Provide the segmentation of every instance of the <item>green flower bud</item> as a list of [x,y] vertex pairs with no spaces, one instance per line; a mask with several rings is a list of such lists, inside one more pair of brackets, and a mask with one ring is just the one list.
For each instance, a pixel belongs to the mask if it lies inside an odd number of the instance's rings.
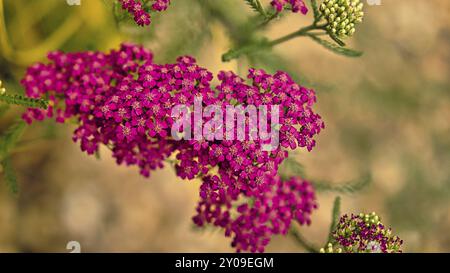
[[327,248],[322,248],[318,251],[321,253],[342,253],[342,248],[336,248],[332,243],[328,243],[326,247]]
[[336,34],[340,38],[345,38],[350,37],[354,34],[356,30],[355,28],[356,24],[361,23],[363,19],[364,15],[363,8],[364,4],[359,0],[324,0],[319,9],[323,17],[327,22],[326,28],[329,33]]

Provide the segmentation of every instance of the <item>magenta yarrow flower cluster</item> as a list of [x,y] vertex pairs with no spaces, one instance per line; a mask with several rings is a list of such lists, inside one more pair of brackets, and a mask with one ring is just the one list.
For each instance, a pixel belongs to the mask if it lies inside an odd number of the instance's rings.
[[321,252],[331,253],[335,252],[358,253],[402,253],[401,246],[404,242],[397,236],[392,235],[392,231],[390,228],[386,228],[380,221],[380,217],[373,212],[372,214],[346,215],[342,216],[335,230],[332,234],[332,241],[328,244],[327,248],[321,249]]
[[296,13],[300,12],[303,14],[307,14],[308,10],[307,6],[306,5],[303,0],[271,0],[271,5],[275,8],[277,12],[281,12],[283,9],[287,8],[292,10],[292,12]]
[[[287,181],[282,181],[279,176],[266,175],[264,186],[244,193],[238,190],[233,183],[224,176],[210,176],[204,177],[200,192],[201,199],[197,207],[197,215],[192,218],[198,226],[203,226],[209,223],[225,229],[225,236],[232,236],[232,245],[238,251],[263,252],[273,235],[286,234],[294,221],[302,225],[311,223],[310,216],[312,212],[317,206],[314,191],[310,183],[299,178],[292,178]],[[242,204],[243,199],[248,201]]]
[[[151,22],[151,18],[150,13],[146,11],[146,7],[144,5],[149,1],[133,0],[118,0],[124,10],[128,11],[133,17],[136,23],[141,26],[149,25]],[[170,4],[170,0],[152,0],[153,4],[148,9],[159,12],[167,9]]]
[[[149,0],[154,2],[150,7],[146,7],[148,1],[138,0],[118,0],[122,7],[122,9],[126,10],[134,19],[134,20],[138,25],[143,26],[150,25],[151,21],[151,17],[149,13],[150,10],[155,11],[161,12],[166,10],[170,4],[170,0]],[[300,13],[305,14],[309,11],[307,7],[303,0],[272,0],[271,4],[277,12],[281,12],[284,9],[289,9],[295,13],[302,12]]]
[[[252,84],[248,85],[244,80],[231,72],[219,72],[220,84],[214,88],[209,85],[213,77],[209,71],[198,66],[192,57],[181,57],[176,64],[157,65],[153,63],[151,53],[143,48],[124,43],[119,51],[112,50],[108,55],[100,52],[63,53],[57,52],[49,54],[50,64],[38,64],[31,66],[22,82],[29,97],[36,98],[44,97],[50,99],[51,105],[47,110],[29,109],[23,118],[28,122],[54,116],[61,123],[67,118],[76,117],[79,127],[75,130],[73,139],[80,142],[82,150],[92,155],[98,151],[99,145],[103,144],[110,148],[119,164],[138,165],[142,175],[149,176],[151,170],[163,167],[163,163],[171,154],[176,154],[178,176],[189,179],[208,174],[212,168],[218,167],[222,174],[228,176],[243,190],[260,185],[263,181],[264,174],[276,175],[279,165],[287,155],[285,148],[305,147],[310,151],[316,143],[313,138],[324,126],[320,116],[314,113],[311,108],[316,99],[313,91],[300,86],[292,81],[288,74],[281,72],[270,75],[261,70],[251,69],[249,74]],[[171,108],[179,104],[191,105],[198,96],[202,96],[204,105],[218,105],[225,107],[233,103],[261,105],[266,104],[280,104],[280,145],[270,152],[262,149],[265,142],[260,140],[228,141],[185,140],[175,141],[171,136],[171,126],[175,120],[171,117]]]
[[[163,167],[168,158],[174,155],[177,175],[184,179],[193,179],[200,176],[205,180],[202,189],[209,186],[209,180],[219,180],[218,185],[227,185],[226,190],[233,192],[225,198],[232,200],[240,196],[257,198],[258,192],[265,193],[275,183],[278,166],[287,156],[286,148],[304,147],[311,151],[315,144],[313,137],[320,132],[324,125],[319,115],[313,112],[312,107],[316,100],[314,92],[295,83],[288,74],[280,71],[271,76],[262,70],[251,69],[248,76],[250,83],[231,72],[219,72],[219,85],[211,87],[212,73],[196,64],[192,57],[179,57],[176,63],[161,65],[153,63],[152,53],[144,48],[129,44],[123,44],[120,49],[105,53],[92,51],[75,53],[52,52],[48,56],[50,64],[37,63],[29,68],[22,82],[28,97],[43,98],[50,100],[50,107],[46,110],[29,108],[22,118],[28,122],[54,117],[58,123],[72,118],[78,125],[74,132],[73,140],[80,143],[81,149],[91,155],[97,153],[101,144],[110,149],[118,164],[137,165],[142,175],[148,177],[152,170]],[[215,105],[224,108],[230,105],[279,105],[279,132],[280,144],[271,151],[265,151],[262,147],[267,142],[260,139],[230,140],[175,140],[171,134],[171,128],[175,121],[170,114],[175,105],[192,105],[197,98],[202,98],[202,106]],[[241,250],[261,251],[260,242],[244,243],[234,243]],[[264,235],[283,233],[288,222],[283,221],[283,228],[275,229]],[[307,218],[303,220],[298,212],[293,211],[300,223],[308,222]],[[213,117],[202,117],[206,123]],[[241,237],[236,230],[236,239]],[[274,211],[276,215],[286,213]]]

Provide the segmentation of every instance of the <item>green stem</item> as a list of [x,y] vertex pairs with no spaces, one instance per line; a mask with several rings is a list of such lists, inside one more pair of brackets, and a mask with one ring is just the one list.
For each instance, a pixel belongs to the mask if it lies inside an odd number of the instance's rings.
[[314,23],[318,23],[322,18],[322,14],[319,11],[318,5],[316,0],[311,0],[311,5],[313,9],[314,17]]
[[308,36],[309,32],[315,30],[323,30],[324,28],[322,25],[313,24],[306,27],[300,29],[287,35],[271,41],[264,41],[257,43],[250,44],[242,47],[238,49],[231,50],[226,53],[222,55],[222,60],[225,62],[238,58],[242,55],[247,55],[258,51],[270,49],[277,45],[298,37],[304,36]]
[[333,238],[333,233],[339,221],[340,217],[340,210],[341,200],[339,196],[337,197],[336,197],[333,204],[333,208],[331,217],[331,221],[329,231],[328,241],[327,244],[329,241],[330,243]]
[[305,34],[312,30],[318,29],[317,28],[317,26],[313,25],[311,25],[289,34],[277,39],[270,42],[269,41],[269,46],[272,47],[285,42],[294,38],[302,36],[305,36]]
[[263,6],[259,0],[256,0],[257,5],[259,10],[263,17],[267,17],[267,13]]

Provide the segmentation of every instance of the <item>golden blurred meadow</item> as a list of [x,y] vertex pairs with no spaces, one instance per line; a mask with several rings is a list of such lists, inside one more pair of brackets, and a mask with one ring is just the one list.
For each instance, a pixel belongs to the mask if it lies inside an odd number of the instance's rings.
[[[24,93],[19,83],[28,65],[45,60],[48,51],[110,50],[125,40],[144,44],[154,52],[156,63],[173,62],[177,56],[189,54],[196,57],[200,65],[212,71],[235,70],[243,76],[251,65],[271,71],[286,70],[303,84],[316,89],[318,98],[316,110],[325,119],[326,129],[319,135],[317,147],[311,152],[299,152],[295,157],[303,164],[308,180],[336,183],[356,180],[369,173],[372,178],[370,185],[361,192],[342,195],[342,213],[377,212],[384,223],[403,239],[405,252],[450,252],[450,2],[446,0],[382,0],[380,6],[366,6],[364,22],[349,41],[351,47],[365,52],[361,58],[345,58],[334,54],[306,38],[293,39],[276,47],[273,51],[259,54],[248,60],[244,58],[225,63],[221,62],[221,55],[239,41],[246,40],[240,27],[254,13],[240,0],[174,0],[168,11],[153,16],[151,27],[139,28],[131,23],[118,23],[112,13],[113,0],[81,0],[80,6],[69,6],[65,0],[0,0],[0,78],[9,93]],[[0,179],[0,252],[66,252],[67,241],[79,241],[83,252],[231,252],[230,239],[223,236],[223,231],[215,228],[196,229],[191,221],[198,195],[199,181],[185,181],[176,177],[172,168],[154,171],[150,179],[141,178],[137,169],[117,166],[106,148],[101,150],[100,159],[82,153],[70,138],[75,125],[56,125],[52,122],[34,123],[25,133],[13,155],[13,161],[20,189],[17,196],[12,195]],[[325,243],[330,221],[332,203],[336,193],[318,192],[319,209],[314,212],[311,226],[299,228],[303,235],[318,246]],[[312,22],[311,15],[287,14],[271,23],[267,29],[254,35],[278,38]],[[291,236],[273,238],[267,252],[304,252]],[[4,132],[25,109],[12,106],[0,119],[0,133]]]

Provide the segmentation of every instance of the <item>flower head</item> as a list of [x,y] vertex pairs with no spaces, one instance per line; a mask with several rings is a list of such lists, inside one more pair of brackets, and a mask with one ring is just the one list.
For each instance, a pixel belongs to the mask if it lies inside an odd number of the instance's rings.
[[[261,186],[257,190],[244,192],[238,190],[232,181],[227,177],[210,176],[204,177],[200,195],[201,199],[197,208],[197,214],[193,219],[198,226],[203,226],[208,223],[224,229],[225,235],[233,237],[231,245],[238,251],[263,252],[268,243],[274,235],[287,233],[293,221],[297,221],[300,225],[311,224],[310,216],[313,210],[317,208],[314,190],[309,182],[299,178],[292,178],[287,181],[283,181],[277,176],[262,176]],[[242,199],[250,201],[240,205],[235,205]]]
[[[151,52],[142,47],[130,44],[122,44],[119,50],[104,52],[49,53],[49,64],[38,64],[30,66],[22,82],[28,96],[35,98],[48,97],[52,105],[47,110],[30,108],[22,115],[26,122],[54,117],[60,122],[68,119],[75,120],[78,124],[72,139],[80,144],[81,150],[91,155],[96,153],[101,145],[107,145],[117,163],[138,167],[142,175],[148,177],[154,169],[163,168],[165,160],[173,156],[177,175],[182,178],[192,180],[201,176],[204,182],[201,187],[198,214],[194,219],[198,225],[209,223],[225,228],[226,234],[233,235],[233,245],[239,251],[261,252],[274,234],[285,234],[293,220],[303,224],[310,224],[310,213],[316,206],[314,193],[310,184],[306,181],[296,178],[283,182],[276,174],[279,166],[287,156],[286,148],[306,147],[309,151],[316,143],[312,140],[324,127],[321,117],[313,112],[312,107],[316,100],[314,91],[298,85],[285,71],[270,74],[262,70],[250,69],[246,80],[231,72],[219,72],[217,86],[212,86],[212,74],[198,65],[192,57],[181,57],[173,64],[155,64]],[[204,98],[202,106],[215,106],[223,110],[234,104],[264,106],[265,101],[276,105],[277,112],[264,112],[270,125],[274,114],[280,117],[280,144],[274,144],[273,151],[267,151],[262,148],[272,140],[263,138],[247,139],[200,140],[186,139],[176,140],[172,135],[171,128],[175,121],[171,114],[173,107],[180,104],[192,105],[197,97]],[[239,198],[253,199],[252,205],[239,206],[237,219],[231,212],[231,208]],[[216,117],[202,116],[203,124]],[[251,126],[245,126],[244,131],[248,135]],[[234,128],[231,135],[236,136],[238,128]],[[277,129],[269,127],[266,131]],[[233,122],[239,118],[235,115]],[[223,127],[218,126],[214,131]]]
[[356,25],[362,21],[364,15],[363,8],[363,3],[359,0],[325,0],[320,6],[320,11],[327,22],[326,28],[329,33],[337,36],[340,38],[346,38],[351,36],[355,33],[355,29]]
[[271,5],[275,8],[277,12],[281,12],[284,8],[288,8],[292,10],[295,13],[300,12],[305,15],[308,11],[308,9],[305,4],[303,0],[271,0]]
[[143,26],[150,25],[151,21],[151,16],[145,9],[150,9],[154,11],[163,11],[167,9],[170,4],[170,0],[152,0],[153,4],[149,7],[143,6],[149,1],[135,0],[118,0],[121,5],[122,9],[126,10],[128,12],[133,16],[134,20],[139,26]]
[[390,228],[386,228],[380,221],[380,217],[373,212],[372,214],[346,215],[342,216],[335,230],[332,234],[332,242],[329,243],[326,248],[321,249],[321,252],[326,253],[340,252],[353,253],[397,253],[402,252],[401,247],[403,241],[397,236],[392,235],[392,232]]
[[[75,131],[73,139],[80,142],[82,150],[93,155],[101,144],[108,145],[119,164],[137,165],[146,177],[152,169],[160,167],[167,157],[177,154],[175,166],[178,175],[186,179],[193,179],[201,173],[206,175],[214,168],[218,168],[220,178],[233,182],[241,191],[247,191],[259,186],[265,175],[274,175],[285,158],[284,148],[306,147],[310,151],[315,144],[313,137],[319,133],[324,126],[320,116],[314,113],[311,108],[315,101],[314,91],[300,86],[287,74],[280,71],[272,75],[262,70],[250,69],[248,76],[249,82],[229,71],[218,73],[219,85],[215,87],[211,86],[212,74],[205,69],[198,66],[193,58],[186,56],[178,58],[176,64],[154,64],[152,54],[145,48],[130,44],[123,44],[119,50],[113,50],[109,53],[93,52],[63,53],[58,51],[49,54],[50,63],[30,66],[22,82],[29,97],[49,97],[52,105],[48,110],[30,109],[22,116],[28,123],[54,116],[59,123],[68,118],[78,118],[79,128]],[[171,126],[174,122],[171,112],[172,107],[179,104],[192,105],[196,97],[202,97],[204,106],[215,105],[222,109],[234,104],[247,105],[254,103],[258,105],[278,104],[280,120],[280,143],[271,153],[261,148],[271,140],[263,137],[250,140],[216,140],[212,141],[184,140],[176,141],[171,136]],[[224,128],[210,127],[212,135]],[[266,112],[267,120],[271,124],[271,113]],[[203,125],[213,118],[203,117]],[[237,136],[237,128],[233,129],[232,136]],[[250,133],[250,126],[246,126],[245,133]]]

